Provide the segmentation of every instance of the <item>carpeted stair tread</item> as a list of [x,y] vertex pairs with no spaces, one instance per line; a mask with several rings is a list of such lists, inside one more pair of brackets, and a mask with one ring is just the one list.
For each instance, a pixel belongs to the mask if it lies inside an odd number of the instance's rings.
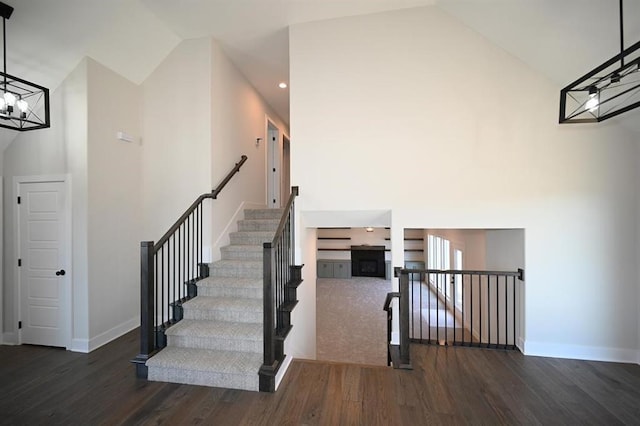
[[233,232],[229,234],[231,245],[261,245],[265,242],[269,242],[272,241],[275,233],[275,231],[240,231],[236,232]]
[[250,298],[262,298],[263,294],[263,289],[262,278],[245,278],[229,277],[211,276],[197,282],[198,290],[198,294],[202,296],[215,297],[227,297]]
[[238,231],[242,232],[247,231],[270,231],[275,232],[279,225],[281,219],[247,219],[238,221]]
[[263,262],[256,260],[220,260],[214,262],[210,265],[210,269],[209,273],[211,277],[222,277],[247,278],[260,279],[263,275]]
[[213,311],[218,310],[253,311],[262,311],[263,307],[262,299],[242,298],[223,298],[202,296],[198,296],[182,304],[185,311],[186,312],[190,310],[209,310]]
[[148,371],[148,379],[154,381],[161,381],[238,389],[252,390],[257,391],[259,382],[258,371],[262,363],[262,354],[258,353],[186,348],[167,347],[147,361]]
[[265,208],[263,209],[248,209],[244,211],[244,216],[245,220],[250,219],[279,219],[282,217],[284,210],[282,209],[273,209]]
[[263,340],[263,331],[262,324],[258,323],[248,323],[228,322],[184,319],[166,330],[166,336],[214,337],[223,338],[232,338],[258,340]]
[[229,245],[221,248],[221,255],[223,260],[262,260],[263,256],[264,248],[260,245]]
[[197,282],[197,287],[222,287],[245,288],[263,288],[263,283],[261,278],[245,278],[225,277],[221,277],[209,276]]
[[199,371],[212,371],[223,372],[244,373],[250,370],[255,372],[256,378],[259,369],[262,363],[262,355],[260,354],[231,351],[225,351],[201,349],[167,347],[147,361],[147,366],[152,367],[175,367]]

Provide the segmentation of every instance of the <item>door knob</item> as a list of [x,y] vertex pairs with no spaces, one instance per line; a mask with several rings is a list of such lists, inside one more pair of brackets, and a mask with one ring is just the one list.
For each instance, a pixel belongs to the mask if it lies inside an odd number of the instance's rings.
[[64,276],[66,272],[64,271],[66,270],[62,269],[58,271],[55,272],[56,276]]

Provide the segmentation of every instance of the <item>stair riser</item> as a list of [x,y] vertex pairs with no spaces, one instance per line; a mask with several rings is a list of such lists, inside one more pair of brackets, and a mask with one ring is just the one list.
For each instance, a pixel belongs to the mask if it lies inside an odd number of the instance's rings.
[[244,210],[244,216],[245,220],[254,220],[272,219],[274,220],[282,218],[283,211],[280,209],[253,209],[251,210]]
[[268,236],[259,234],[258,235],[251,233],[230,233],[230,241],[232,245],[252,245],[263,246],[263,242],[271,242],[273,238],[273,235]]
[[170,336],[168,338],[168,345],[175,347],[218,350],[259,353],[263,352],[263,340],[254,340],[226,338],[205,337],[183,336]]
[[263,288],[240,288],[226,287],[222,288],[212,287],[198,287],[198,294],[203,296],[212,297],[239,298],[247,298],[258,299],[263,297]]
[[222,321],[246,323],[258,323],[263,321],[263,315],[262,311],[247,311],[215,310],[197,310],[185,309],[184,314],[184,319]]
[[262,278],[263,274],[262,268],[258,269],[257,268],[253,269],[246,268],[244,269],[229,267],[216,267],[210,270],[210,277],[221,277],[244,278]]
[[235,374],[212,372],[207,372],[191,370],[168,368],[149,367],[148,372],[148,380],[155,381],[178,383],[225,388],[258,391],[259,378],[257,372],[245,374]]
[[269,221],[261,220],[246,220],[238,222],[238,231],[266,231],[275,232],[277,229],[279,224],[279,220],[267,220]]

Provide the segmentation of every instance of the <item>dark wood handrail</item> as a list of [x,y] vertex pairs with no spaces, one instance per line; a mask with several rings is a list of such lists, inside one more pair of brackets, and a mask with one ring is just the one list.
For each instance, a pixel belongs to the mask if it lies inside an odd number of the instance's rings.
[[284,209],[284,213],[281,218],[279,225],[276,231],[273,239],[269,246],[265,244],[265,247],[274,247],[276,245],[282,234],[288,218],[288,213],[290,210],[292,205],[299,193],[299,187],[294,185],[291,189],[291,193],[287,203]]
[[391,301],[395,298],[399,298],[400,296],[400,292],[390,292],[388,293],[387,293],[383,308],[383,310],[388,312],[390,307]]
[[446,270],[428,269],[424,269],[402,268],[403,272],[405,269],[409,273],[451,274],[454,275],[498,275],[503,276],[516,277],[521,280],[524,280],[524,270],[520,269],[516,271],[495,271],[485,270],[481,271],[473,270]]
[[209,198],[216,199],[221,191],[231,179],[235,173],[239,172],[240,168],[246,161],[248,157],[246,155],[242,155],[240,160],[226,176],[222,182],[214,189],[209,193],[200,195],[192,204],[157,242],[154,246],[154,251],[158,251],[169,239],[184,222],[186,219],[196,208],[203,200]]

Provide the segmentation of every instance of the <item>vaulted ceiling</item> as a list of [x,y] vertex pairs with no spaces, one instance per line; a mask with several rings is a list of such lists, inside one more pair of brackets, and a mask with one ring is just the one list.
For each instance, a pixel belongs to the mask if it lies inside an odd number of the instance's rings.
[[[16,9],[7,24],[7,71],[55,89],[84,56],[90,56],[136,83],[141,83],[182,39],[210,36],[218,39],[232,60],[286,122],[289,116],[288,90],[278,88],[279,81],[288,81],[288,27],[292,24],[434,4],[543,74],[560,87],[572,81],[619,52],[618,1],[612,0],[293,0],[2,0]],[[625,0],[625,37],[627,46],[640,40],[640,0]],[[640,122],[640,113],[633,111],[622,120],[625,124]]]

